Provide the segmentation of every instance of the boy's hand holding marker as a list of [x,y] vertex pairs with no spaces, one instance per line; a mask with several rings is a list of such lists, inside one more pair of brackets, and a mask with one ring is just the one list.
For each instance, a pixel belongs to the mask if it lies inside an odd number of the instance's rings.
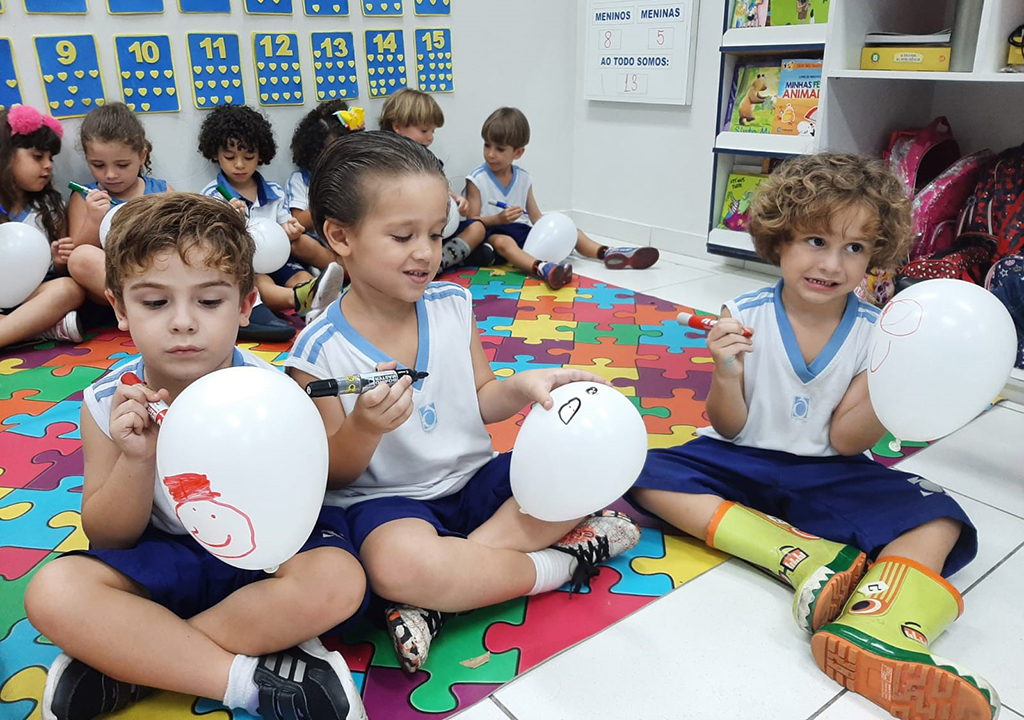
[[[404,423],[411,415],[414,407],[412,387],[413,379],[411,375],[401,375],[393,385],[388,382],[380,382],[376,386],[361,393],[347,421],[355,423],[359,429],[378,436],[393,431]],[[393,361],[377,364],[377,372],[397,370],[397,363]]]
[[488,200],[488,204],[496,207],[502,210],[500,214],[503,223],[509,223],[514,222],[522,215],[524,211],[521,207],[515,206],[511,206],[501,201]]
[[134,460],[144,460],[155,458],[157,430],[169,407],[166,401],[169,397],[166,390],[155,391],[148,387],[134,373],[124,373],[115,394],[110,417],[110,430],[111,438],[125,456]]
[[691,328],[708,330],[707,346],[715,362],[716,370],[733,377],[742,371],[742,362],[736,363],[737,358],[742,361],[741,354],[753,351],[752,337],[753,330],[745,326],[733,317],[722,317],[718,319],[705,316],[698,317],[684,312],[677,315],[677,321]]

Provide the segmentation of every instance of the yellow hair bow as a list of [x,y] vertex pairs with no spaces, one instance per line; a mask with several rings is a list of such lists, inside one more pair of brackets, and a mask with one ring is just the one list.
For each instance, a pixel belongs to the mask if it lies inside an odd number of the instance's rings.
[[360,107],[354,107],[349,110],[342,110],[334,113],[335,117],[352,132],[363,129],[365,125],[365,110]]

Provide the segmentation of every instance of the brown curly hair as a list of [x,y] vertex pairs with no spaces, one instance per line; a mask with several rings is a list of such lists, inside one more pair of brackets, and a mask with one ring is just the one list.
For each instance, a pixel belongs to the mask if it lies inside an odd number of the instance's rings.
[[749,229],[757,254],[767,262],[779,266],[781,246],[791,241],[799,233],[828,231],[837,212],[860,205],[871,210],[873,220],[865,230],[874,242],[869,268],[888,269],[895,267],[907,257],[911,240],[911,203],[902,185],[880,160],[854,154],[825,152],[793,158],[782,164],[758,187],[751,204]]
[[127,278],[144,273],[151,268],[155,257],[169,250],[176,251],[183,262],[188,263],[191,251],[197,248],[206,253],[203,262],[206,266],[215,268],[237,280],[242,299],[254,288],[253,258],[255,245],[247,230],[244,218],[232,207],[219,199],[192,193],[169,192],[142,196],[128,201],[113,217],[105,248],[106,286],[119,302],[123,302],[124,285]]

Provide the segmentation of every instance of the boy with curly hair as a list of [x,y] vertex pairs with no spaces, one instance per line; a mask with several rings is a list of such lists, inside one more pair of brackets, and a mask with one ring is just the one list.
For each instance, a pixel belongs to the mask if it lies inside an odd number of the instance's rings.
[[825,153],[789,160],[760,187],[751,207],[750,231],[760,257],[781,268],[782,281],[727,302],[706,343],[716,363],[706,409],[711,425],[685,446],[653,451],[631,493],[632,503],[714,547],[751,563],[795,589],[794,614],[799,627],[810,634],[814,660],[829,677],[902,718],[991,718],[999,710],[998,696],[983,679],[931,653],[928,646],[963,610],[961,595],[944,578],[966,565],[977,552],[977,532],[961,507],[939,487],[917,476],[882,467],[865,454],[886,432],[872,409],[867,382],[871,331],[881,312],[853,294],[868,268],[890,268],[905,255],[910,241],[909,203],[899,182],[876,160],[848,154]]
[[291,256],[282,268],[268,275],[256,275],[256,286],[265,309],[258,304],[253,311],[253,321],[266,326],[283,325],[282,336],[265,339],[287,340],[294,336],[294,328],[273,316],[272,311],[292,310],[311,320],[339,296],[344,276],[341,266],[331,263],[319,277],[314,278],[304,265],[315,261],[322,246],[305,232],[305,228],[290,214],[283,187],[265,179],[257,168],[272,161],[277,149],[271,125],[263,114],[245,105],[222,105],[211,111],[202,124],[197,148],[202,155],[219,166],[220,173],[202,191],[204,195],[219,197],[225,193],[231,196],[230,204],[249,218],[265,218],[281,224],[291,242]]

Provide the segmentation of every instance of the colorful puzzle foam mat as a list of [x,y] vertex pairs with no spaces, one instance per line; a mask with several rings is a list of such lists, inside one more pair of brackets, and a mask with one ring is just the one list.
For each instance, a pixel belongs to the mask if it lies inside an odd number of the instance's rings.
[[[46,343],[0,352],[0,718],[37,719],[46,669],[59,651],[37,632],[25,617],[23,599],[26,585],[38,568],[62,552],[87,547],[80,520],[83,463],[78,426],[82,389],[135,349],[126,333],[106,329],[76,347]],[[708,423],[703,408],[711,380],[712,361],[701,333],[681,326],[674,319],[682,306],[582,277],[558,292],[507,268],[464,270],[445,278],[471,290],[483,345],[497,375],[504,378],[525,369],[558,366],[585,368],[607,378],[633,402],[646,421],[651,448],[673,446],[694,438],[695,428]],[[669,533],[657,524],[645,521],[639,546],[603,567],[588,592],[571,596],[563,591],[513,601],[459,616],[448,624],[432,648],[425,670],[410,677],[401,672],[385,634],[367,624],[330,646],[343,652],[362,691],[370,719],[443,718],[476,702],[513,677],[721,563],[725,557],[694,540]],[[159,692],[115,717],[122,718],[245,718],[246,713],[226,711],[218,702]],[[510,450],[523,414],[491,427],[495,448]],[[287,354],[287,345],[239,345],[280,366]],[[880,442],[881,461],[892,463],[901,457]],[[488,654],[489,660],[475,669],[461,663]]]

